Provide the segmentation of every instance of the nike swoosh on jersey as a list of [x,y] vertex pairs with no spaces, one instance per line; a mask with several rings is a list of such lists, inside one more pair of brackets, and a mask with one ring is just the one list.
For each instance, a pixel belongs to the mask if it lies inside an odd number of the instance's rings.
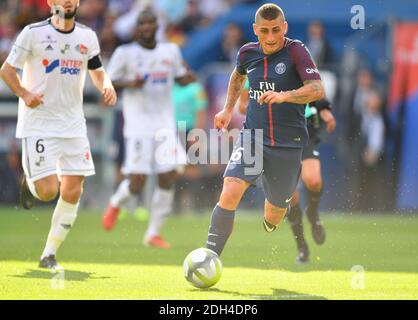
[[255,70],[256,68],[256,67],[251,69],[247,69],[247,74],[248,74]]
[[292,197],[290,197],[290,198],[285,200],[286,203],[289,203],[292,199]]

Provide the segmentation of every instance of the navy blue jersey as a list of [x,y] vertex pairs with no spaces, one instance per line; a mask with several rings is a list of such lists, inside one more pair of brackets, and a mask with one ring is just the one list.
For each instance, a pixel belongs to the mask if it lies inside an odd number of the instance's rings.
[[248,43],[241,48],[238,53],[236,69],[238,73],[248,76],[249,84],[249,102],[244,129],[263,129],[264,144],[269,146],[292,147],[303,147],[307,144],[308,136],[305,115],[305,105],[292,103],[270,104],[261,105],[256,101],[264,92],[272,90],[277,92],[294,90],[303,86],[303,82],[307,80],[320,80],[319,72],[309,52],[302,42],[286,38],[284,47],[276,53],[269,55],[264,54],[259,42]]

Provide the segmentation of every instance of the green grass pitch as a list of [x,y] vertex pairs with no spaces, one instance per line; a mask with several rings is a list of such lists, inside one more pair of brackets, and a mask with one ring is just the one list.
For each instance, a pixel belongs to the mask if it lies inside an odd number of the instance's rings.
[[[64,277],[36,268],[48,232],[52,208],[27,211],[3,208],[0,212],[0,299],[214,299],[409,299],[418,299],[418,215],[352,215],[337,213],[324,215],[323,220],[327,230],[327,242],[321,247],[313,243],[310,233],[309,225],[305,223],[306,232],[311,251],[311,263],[303,266],[295,265],[295,245],[286,221],[273,234],[266,234],[262,227],[262,213],[249,214],[241,211],[237,214],[233,233],[222,256],[224,270],[220,282],[212,289],[200,290],[189,285],[183,277],[182,264],[187,253],[205,243],[210,215],[194,215],[188,214],[170,217],[163,235],[172,243],[172,249],[162,250],[142,246],[142,237],[147,225],[130,216],[120,221],[113,232],[104,232],[101,227],[101,217],[99,213],[82,210],[74,227],[58,254],[58,261],[65,269]],[[352,271],[352,266],[363,266],[363,289],[358,287],[360,274]]]

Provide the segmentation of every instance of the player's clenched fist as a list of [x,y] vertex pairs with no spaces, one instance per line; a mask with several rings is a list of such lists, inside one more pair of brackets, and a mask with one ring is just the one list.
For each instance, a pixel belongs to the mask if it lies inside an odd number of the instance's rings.
[[269,91],[267,91],[260,96],[258,100],[259,104],[266,104],[277,103],[281,103],[285,102],[285,93],[281,92]]
[[116,104],[117,98],[116,92],[113,87],[108,87],[110,88],[104,88],[102,91],[103,102],[107,105],[108,105],[112,106]]
[[27,107],[32,108],[36,108],[41,104],[43,104],[43,100],[44,94],[36,94],[29,92],[25,93],[22,98],[23,99]]
[[227,129],[232,117],[232,112],[227,110],[226,108],[215,115],[214,120],[214,128],[220,130]]

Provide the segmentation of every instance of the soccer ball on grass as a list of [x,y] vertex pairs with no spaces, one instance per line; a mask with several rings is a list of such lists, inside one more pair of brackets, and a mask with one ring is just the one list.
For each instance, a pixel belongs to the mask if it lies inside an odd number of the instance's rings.
[[220,279],[222,272],[222,264],[220,259],[218,255],[213,251],[209,249],[205,248],[199,248],[194,250],[188,254],[184,261],[183,267],[184,275],[187,281],[192,285],[198,288],[208,288],[216,284]]

